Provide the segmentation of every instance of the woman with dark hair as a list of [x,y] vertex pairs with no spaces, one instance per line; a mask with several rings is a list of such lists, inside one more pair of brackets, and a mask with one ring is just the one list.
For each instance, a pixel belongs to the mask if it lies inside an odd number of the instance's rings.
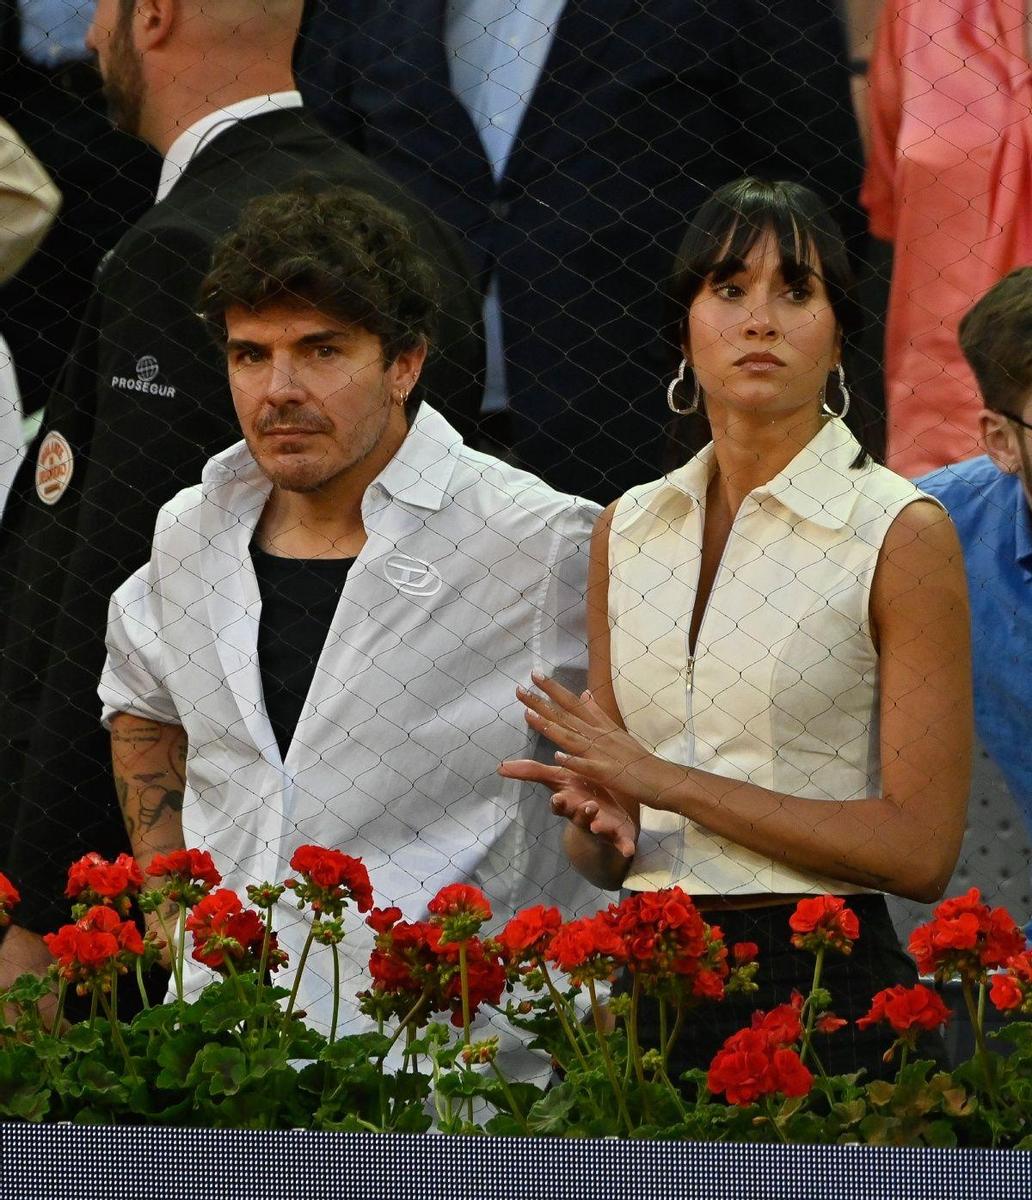
[[[927,901],[940,895],[953,871],[963,831],[969,772],[971,725],[967,606],[960,548],[945,512],[908,482],[872,461],[847,426],[851,398],[843,362],[853,321],[848,267],[840,235],[815,194],[800,185],[745,179],[722,188],[699,210],[681,246],[676,273],[684,362],[667,395],[672,409],[705,412],[713,442],[681,468],[625,495],[604,512],[594,533],[589,603],[590,691],[579,697],[537,675],[538,694],[520,688],[529,723],[559,746],[555,766],[522,761],[502,764],[503,774],[550,785],[554,810],[568,818],[567,850],[576,868],[599,886],[645,890],[680,885],[731,940],[760,944],[760,993],[722,1005],[715,1019],[689,1031],[677,1066],[706,1065],[727,1034],[747,1023],[751,1009],[787,1001],[792,987],[807,988],[813,960],[790,947],[788,918],[801,896],[844,894],[862,922],[852,957],[829,956],[824,977],[840,1017],[861,1015],[875,990],[915,978],[892,930],[882,891]],[[820,1051],[827,1069],[881,1068],[881,1039],[848,1027]]]

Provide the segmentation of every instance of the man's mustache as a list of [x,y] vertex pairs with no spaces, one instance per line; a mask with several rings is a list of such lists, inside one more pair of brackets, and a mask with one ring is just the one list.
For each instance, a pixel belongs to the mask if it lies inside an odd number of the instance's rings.
[[256,433],[260,435],[275,430],[279,432],[294,431],[312,433],[329,432],[333,426],[317,413],[303,409],[293,410],[271,410],[261,415],[256,421],[254,427]]

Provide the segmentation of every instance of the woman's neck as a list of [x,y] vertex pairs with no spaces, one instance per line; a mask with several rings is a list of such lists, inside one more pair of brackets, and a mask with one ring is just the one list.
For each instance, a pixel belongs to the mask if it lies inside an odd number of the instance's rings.
[[825,419],[815,406],[773,418],[730,412],[717,405],[708,403],[707,407],[712,432],[718,479],[716,483],[732,517],[736,514],[744,498],[755,489],[766,484],[784,469],[821,429]]

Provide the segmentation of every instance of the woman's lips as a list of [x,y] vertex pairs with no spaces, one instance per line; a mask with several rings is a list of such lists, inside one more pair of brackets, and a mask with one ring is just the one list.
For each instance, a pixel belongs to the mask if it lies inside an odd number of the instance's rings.
[[734,366],[752,373],[765,373],[785,366],[784,361],[772,354],[748,354],[735,361]]

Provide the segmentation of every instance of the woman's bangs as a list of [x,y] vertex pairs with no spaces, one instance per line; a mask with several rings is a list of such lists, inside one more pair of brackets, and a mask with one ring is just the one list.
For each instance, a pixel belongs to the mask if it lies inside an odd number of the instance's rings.
[[812,231],[801,227],[798,216],[784,207],[764,207],[755,213],[743,212],[729,214],[730,219],[722,237],[714,236],[712,260],[709,264],[700,264],[699,274],[715,283],[722,283],[743,269],[745,261],[756,245],[767,237],[772,237],[778,247],[782,279],[789,285],[803,284],[813,276],[821,276],[820,260]]

